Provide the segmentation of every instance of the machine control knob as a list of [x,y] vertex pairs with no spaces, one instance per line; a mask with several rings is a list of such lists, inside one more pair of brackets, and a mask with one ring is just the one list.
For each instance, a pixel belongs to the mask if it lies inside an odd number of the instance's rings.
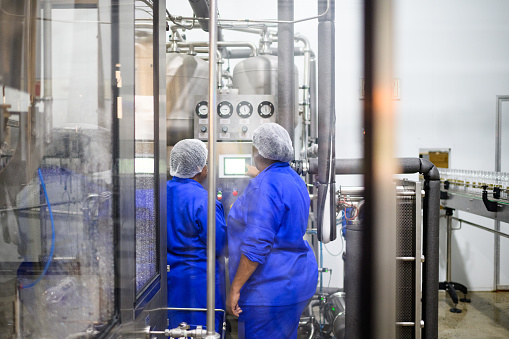
[[247,126],[243,126],[242,128],[242,132],[246,133],[248,131],[248,127]]
[[238,191],[236,190],[234,190],[232,194],[234,195],[232,196],[237,196],[238,195]]
[[202,126],[201,128],[201,132],[203,132],[203,133],[207,131],[207,127],[206,126]]
[[223,126],[222,128],[222,132],[225,133],[229,132],[228,131],[228,127],[227,126]]
[[222,192],[223,191],[219,190],[217,192],[217,198],[218,200],[222,200]]

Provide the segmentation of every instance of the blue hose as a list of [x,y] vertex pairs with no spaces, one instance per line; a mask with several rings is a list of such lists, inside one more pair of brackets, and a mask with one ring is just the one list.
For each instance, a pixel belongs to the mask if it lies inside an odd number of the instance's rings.
[[35,286],[42,278],[46,273],[51,263],[54,251],[55,241],[55,228],[53,216],[50,203],[45,185],[42,175],[41,171],[42,170],[38,169],[38,173],[41,183],[47,204],[51,221],[52,229],[52,239],[50,253],[48,261],[47,261],[43,271],[39,277],[33,282],[29,284],[24,286],[19,286],[22,288],[29,288]]

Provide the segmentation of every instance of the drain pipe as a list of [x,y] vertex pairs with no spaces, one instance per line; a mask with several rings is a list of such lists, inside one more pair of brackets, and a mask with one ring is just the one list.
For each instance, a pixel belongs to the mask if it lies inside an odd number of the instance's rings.
[[[330,0],[330,9],[325,16],[319,18],[318,31],[318,100],[320,104],[318,108],[318,148],[318,157],[319,165],[317,173],[318,198],[317,219],[317,233],[318,239],[324,243],[328,243],[336,238],[335,215],[335,187],[330,185],[334,180],[334,174],[331,168],[334,168],[333,161],[334,144],[332,140],[334,126],[335,96],[334,53],[335,46],[334,25],[335,0]],[[325,2],[318,0],[318,13],[326,11]]]
[[[277,90],[278,102],[278,110],[277,121],[282,127],[286,129],[289,134],[293,145],[295,145],[294,126],[295,108],[295,94],[294,57],[294,23],[278,23],[278,86]],[[294,0],[278,0],[278,20],[285,21],[294,21]]]
[[217,106],[217,90],[216,86],[217,72],[217,49],[218,45],[217,36],[217,0],[210,0],[210,8],[209,45],[209,91],[208,95],[209,109],[209,121],[208,126],[209,130],[208,147],[208,168],[209,172],[208,181],[208,188],[207,241],[207,314],[206,318],[207,332],[206,339],[219,338],[219,334],[215,332],[215,259],[216,243],[215,244],[216,235],[215,200],[216,182],[215,166],[216,158],[216,134],[215,121]]

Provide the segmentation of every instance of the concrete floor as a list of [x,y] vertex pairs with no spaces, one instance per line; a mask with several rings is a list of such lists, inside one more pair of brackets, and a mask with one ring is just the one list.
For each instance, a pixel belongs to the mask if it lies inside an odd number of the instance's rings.
[[[450,309],[453,305],[451,299],[444,291],[440,291],[439,294],[438,326],[439,324],[438,335],[439,339],[454,339],[458,338],[465,339],[490,339],[509,338],[509,292],[469,292],[467,297],[471,299],[471,303],[466,303],[460,302],[456,307],[462,310],[462,313],[451,313]],[[233,316],[227,316],[232,325],[232,333],[226,336],[227,339],[237,339],[236,320]],[[463,297],[462,293],[459,293],[459,298]]]
[[[471,303],[466,303],[460,302],[457,306],[463,313],[451,313],[450,309],[453,305],[450,297],[441,291],[439,294],[439,310],[438,314],[439,318],[439,339],[466,338],[509,338],[509,292],[469,292],[467,297],[471,299]],[[459,293],[460,298],[464,296]]]

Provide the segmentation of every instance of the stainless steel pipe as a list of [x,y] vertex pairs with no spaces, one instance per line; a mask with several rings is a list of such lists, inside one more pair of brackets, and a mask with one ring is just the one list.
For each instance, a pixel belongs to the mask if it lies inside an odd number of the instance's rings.
[[217,36],[217,0],[210,0],[209,43],[209,91],[208,95],[209,109],[209,121],[208,128],[209,132],[208,145],[208,204],[207,227],[208,231],[207,240],[207,338],[215,338],[215,271],[216,233],[215,202],[216,180],[215,168],[216,156],[216,131],[215,124],[217,105],[217,89],[216,85],[217,73],[217,55],[216,53],[218,45]]
[[[335,40],[334,10],[335,6],[335,1],[331,0],[330,7],[327,15],[319,19],[318,30],[318,40],[319,44],[318,57],[318,102],[319,100],[318,112],[318,160],[319,164],[317,172],[318,193],[317,214],[317,219],[318,239],[326,243],[336,238],[336,227],[330,227],[333,218],[335,226],[335,220],[334,187],[330,186],[331,176],[334,176],[333,159],[333,146],[332,138],[335,120],[334,121],[335,103],[335,70],[334,66]],[[319,0],[318,5],[319,12],[322,10],[324,3]],[[331,211],[330,215],[325,215],[325,210]],[[329,222],[325,223],[323,218],[330,218]]]
[[[295,108],[295,92],[294,59],[294,25],[291,23],[280,23],[278,26],[278,85],[277,89],[278,101],[278,110],[277,121],[282,127],[286,129],[290,136],[293,145],[295,145],[294,126]],[[278,0],[278,19],[285,21],[292,21],[294,17],[294,0]]]
[[[257,46],[254,43],[245,41],[217,41],[217,38],[215,43],[216,47],[246,47],[250,48],[253,56],[257,56],[258,54]],[[209,47],[210,50],[210,42],[206,42],[202,41],[203,42],[176,42],[178,47]],[[172,43],[166,44],[171,45]]]

